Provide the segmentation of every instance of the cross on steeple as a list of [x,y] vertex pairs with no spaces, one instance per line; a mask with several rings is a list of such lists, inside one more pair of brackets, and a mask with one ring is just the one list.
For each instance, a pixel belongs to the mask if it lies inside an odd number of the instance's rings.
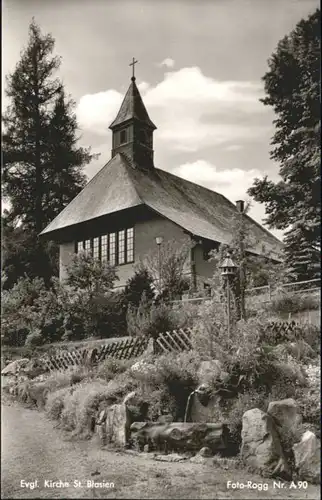
[[135,64],[139,62],[133,57],[132,61],[133,62],[128,65],[131,66],[132,66],[132,80],[135,80]]

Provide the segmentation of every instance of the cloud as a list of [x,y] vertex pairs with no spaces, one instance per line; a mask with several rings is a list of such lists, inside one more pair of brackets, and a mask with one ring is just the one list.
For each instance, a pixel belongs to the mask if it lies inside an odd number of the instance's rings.
[[150,86],[149,83],[142,81],[144,82],[139,83],[138,86],[139,89],[142,94],[143,94],[148,90]]
[[239,144],[233,144],[228,146],[224,149],[227,151],[232,151],[232,152],[241,150],[242,148],[243,150],[243,146]]
[[174,67],[175,63],[175,61],[173,59],[169,58],[165,58],[163,61],[157,64],[159,67],[163,67],[164,66],[168,68],[170,68]]
[[120,107],[123,96],[115,90],[112,89],[94,94],[88,94],[81,97],[76,109],[78,121],[82,128],[101,135],[106,135],[109,126],[115,117]]
[[[241,199],[250,202],[250,206],[249,215],[262,225],[265,218],[265,209],[264,205],[255,202],[248,197],[247,192],[248,188],[252,185],[255,177],[262,177],[262,173],[256,169],[244,170],[237,168],[222,170],[218,170],[215,165],[207,161],[202,159],[189,163],[185,163],[177,167],[173,171],[174,174],[190,181],[206,187],[223,195],[233,203]],[[277,230],[270,230],[277,238],[282,239],[284,232]]]
[[216,166],[209,162],[201,159],[194,162],[183,164],[175,168],[173,172],[174,174],[218,192],[225,196],[233,202],[239,199],[244,199],[248,198],[246,193],[248,188],[251,186],[255,177],[261,177],[261,172],[255,169],[247,170],[247,171],[237,168],[220,170],[216,168]]
[[[167,72],[161,82],[153,86],[144,81],[139,84],[144,94],[144,100],[151,118],[158,128],[155,135],[155,148],[166,148],[178,151],[195,152],[207,147],[238,142],[245,140],[255,140],[267,132],[268,126],[262,116],[267,110],[259,103],[259,98],[263,96],[263,89],[260,82],[233,81],[218,81],[204,75],[198,67],[191,67],[173,71]],[[110,89],[99,93],[86,95],[81,98],[77,107],[77,114],[79,122],[82,128],[101,135],[105,135],[109,125],[115,117],[124,96],[114,89]]]
[[[210,162],[201,159],[194,162],[182,164],[174,169],[173,173],[181,177],[190,181],[204,186],[223,195],[233,203],[241,199],[250,202],[250,208],[249,215],[262,225],[265,217],[265,211],[264,206],[257,203],[250,199],[247,193],[248,188],[252,185],[255,177],[261,177],[262,175],[260,171],[256,169],[244,170],[236,168],[220,170]],[[270,231],[278,237],[282,237],[282,232],[278,231]]]

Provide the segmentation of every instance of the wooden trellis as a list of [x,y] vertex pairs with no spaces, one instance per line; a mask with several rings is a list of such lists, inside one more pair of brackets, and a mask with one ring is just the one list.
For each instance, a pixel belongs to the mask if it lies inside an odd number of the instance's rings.
[[154,345],[154,351],[156,354],[164,352],[169,352],[189,350],[192,348],[191,339],[192,329],[180,329],[178,330],[174,330],[170,332],[161,333],[155,340]]
[[118,359],[128,359],[140,356],[146,349],[148,345],[149,339],[145,337],[139,337],[135,338],[131,338],[92,348],[82,348],[69,351],[65,350],[61,350],[52,356],[46,356],[40,359],[50,371],[55,370],[63,371],[72,366],[76,366],[85,365],[86,363],[95,364],[103,361],[108,357],[112,357]]
[[284,342],[288,340],[301,337],[303,325],[294,321],[289,322],[285,321],[277,321],[275,322],[271,322],[267,327],[267,333],[271,332],[274,336],[276,340],[280,342]]

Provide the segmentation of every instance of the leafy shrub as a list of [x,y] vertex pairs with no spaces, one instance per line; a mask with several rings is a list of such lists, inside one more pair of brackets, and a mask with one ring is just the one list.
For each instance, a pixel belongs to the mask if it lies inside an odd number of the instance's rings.
[[49,418],[53,420],[59,420],[63,411],[65,402],[65,398],[69,395],[71,391],[69,387],[64,387],[49,394],[47,398],[46,407],[46,412]]
[[320,426],[321,404],[321,380],[320,375],[321,373],[320,364],[310,364],[304,368],[307,374],[308,388],[299,389],[297,396],[297,402],[301,411],[303,419],[303,422],[313,424],[314,432],[320,435]]
[[286,314],[318,309],[320,308],[320,297],[317,295],[311,294],[279,293],[273,300],[266,305],[266,309],[271,312],[277,314]]
[[25,341],[25,345],[28,346],[37,346],[41,345],[44,341],[40,331],[34,331],[30,333],[29,333]]
[[33,332],[33,327],[32,320],[34,316],[38,311],[36,304],[40,296],[46,293],[45,283],[41,278],[36,278],[32,280],[26,277],[19,279],[17,283],[10,290],[2,291],[2,327],[3,343],[9,345],[23,345],[29,333]]
[[117,375],[123,373],[133,364],[133,360],[121,360],[111,357],[99,364],[97,371],[97,377],[104,380],[108,382],[113,379]]
[[124,292],[124,298],[127,305],[130,305],[135,308],[139,307],[143,294],[144,294],[148,302],[151,302],[154,297],[153,283],[153,279],[146,268],[142,264],[135,270],[135,274],[127,281],[126,286]]
[[[147,253],[141,264],[144,268],[148,270],[149,274],[152,278],[157,291],[158,298],[162,300],[173,300],[180,297],[183,292],[189,289],[190,284],[185,275],[189,259],[191,244],[183,240],[180,242],[176,240],[169,240],[163,242],[159,249],[159,255],[154,251]],[[160,272],[161,270],[162,284],[160,278]]]
[[179,317],[171,306],[161,302],[159,305],[149,303],[144,295],[143,295],[139,308],[129,306],[127,314],[127,326],[128,334],[132,336],[150,336],[155,337],[160,333],[181,327]]
[[149,416],[153,419],[164,413],[170,413],[174,418],[183,420],[187,401],[189,394],[196,388],[197,382],[197,371],[200,364],[200,357],[194,352],[193,351],[178,353],[169,353],[158,356],[154,356],[149,359],[141,361],[141,367],[137,370],[130,370],[129,376],[137,382],[138,390],[142,399],[149,405]]
[[65,285],[61,291],[64,297],[62,305],[64,313],[64,324],[65,332],[64,339],[69,340],[76,340],[91,336],[106,337],[119,335],[119,333],[124,334],[126,326],[125,321],[125,309],[122,301],[123,295],[118,293],[112,292],[114,282],[118,279],[114,267],[110,266],[108,262],[100,262],[84,252],[74,256],[70,264],[67,268],[67,276]]
[[[73,435],[82,438],[87,438],[91,436],[93,432],[93,421],[96,416],[99,409],[119,401],[133,386],[130,381],[126,380],[121,373],[115,378],[119,378],[108,383],[100,379],[84,382],[84,381],[77,385],[73,391],[65,394],[63,400],[63,407],[60,418],[63,426],[66,430],[73,431]],[[56,404],[59,408],[62,404],[57,402]]]
[[276,346],[285,343],[302,343],[302,350],[305,349],[305,344],[311,348],[316,355],[320,352],[320,331],[318,327],[308,323],[282,322],[273,322],[269,321],[262,324],[260,328],[260,340],[261,344],[267,344],[271,346]]

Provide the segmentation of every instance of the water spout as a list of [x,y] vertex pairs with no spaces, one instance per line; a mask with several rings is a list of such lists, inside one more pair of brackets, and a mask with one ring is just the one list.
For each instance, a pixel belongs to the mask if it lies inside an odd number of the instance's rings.
[[186,406],[184,418],[184,422],[187,422],[188,414],[189,414],[190,406],[191,406],[190,403],[192,397],[195,393],[197,391],[192,391],[188,397]]

